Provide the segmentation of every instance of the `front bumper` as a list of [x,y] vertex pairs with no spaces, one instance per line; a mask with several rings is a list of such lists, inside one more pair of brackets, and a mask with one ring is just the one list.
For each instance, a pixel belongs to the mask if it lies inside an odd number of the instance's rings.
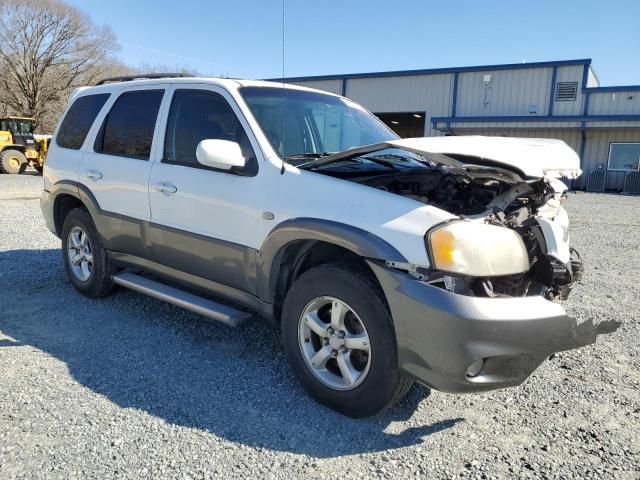
[[568,316],[562,306],[540,297],[484,298],[454,294],[416,279],[407,274],[370,260],[369,264],[382,286],[393,317],[398,348],[398,364],[401,371],[422,383],[441,391],[456,393],[491,390],[520,384],[548,357],[553,353],[594,343],[598,334],[613,332],[620,324],[616,322],[606,322],[595,325],[589,322],[578,324],[576,320]]
[[45,219],[45,222],[48,229],[57,236],[54,217],[54,196],[49,192],[45,190],[42,190],[40,200],[40,204],[41,210]]

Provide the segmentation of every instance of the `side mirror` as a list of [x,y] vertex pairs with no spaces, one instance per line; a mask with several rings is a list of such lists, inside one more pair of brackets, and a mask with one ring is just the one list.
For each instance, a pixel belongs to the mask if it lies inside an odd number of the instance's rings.
[[225,170],[229,170],[235,167],[243,167],[246,162],[241,150],[239,144],[231,141],[216,139],[206,139],[199,142],[196,149],[196,157],[198,162],[205,166]]

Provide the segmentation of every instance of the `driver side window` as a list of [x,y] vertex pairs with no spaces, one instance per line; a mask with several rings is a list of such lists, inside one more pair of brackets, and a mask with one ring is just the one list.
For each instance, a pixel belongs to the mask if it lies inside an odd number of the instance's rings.
[[164,146],[163,163],[173,164],[206,169],[213,169],[199,164],[196,157],[196,148],[200,141],[207,139],[214,139],[231,141],[239,144],[242,152],[247,162],[245,168],[257,167],[254,153],[246,133],[235,114],[227,102],[221,95],[209,91],[181,89],[174,92],[168,118]]

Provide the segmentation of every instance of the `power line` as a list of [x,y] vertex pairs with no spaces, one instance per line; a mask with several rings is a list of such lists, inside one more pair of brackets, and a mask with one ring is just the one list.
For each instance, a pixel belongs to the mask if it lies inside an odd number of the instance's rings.
[[220,64],[206,60],[193,57],[186,56],[174,53],[151,48],[127,43],[104,37],[100,37],[95,35],[90,35],[86,34],[78,33],[78,35],[121,45],[121,46],[129,48],[134,48],[150,52],[174,57],[201,63],[206,63],[214,66],[220,69],[230,68],[229,66]]

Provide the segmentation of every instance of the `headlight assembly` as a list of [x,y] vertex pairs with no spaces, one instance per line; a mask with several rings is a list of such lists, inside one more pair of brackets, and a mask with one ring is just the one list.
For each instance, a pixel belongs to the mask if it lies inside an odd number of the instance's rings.
[[522,239],[516,232],[505,227],[465,221],[455,221],[433,229],[428,232],[426,240],[433,268],[446,272],[476,277],[509,275],[524,272],[529,269],[529,263],[528,254]]

